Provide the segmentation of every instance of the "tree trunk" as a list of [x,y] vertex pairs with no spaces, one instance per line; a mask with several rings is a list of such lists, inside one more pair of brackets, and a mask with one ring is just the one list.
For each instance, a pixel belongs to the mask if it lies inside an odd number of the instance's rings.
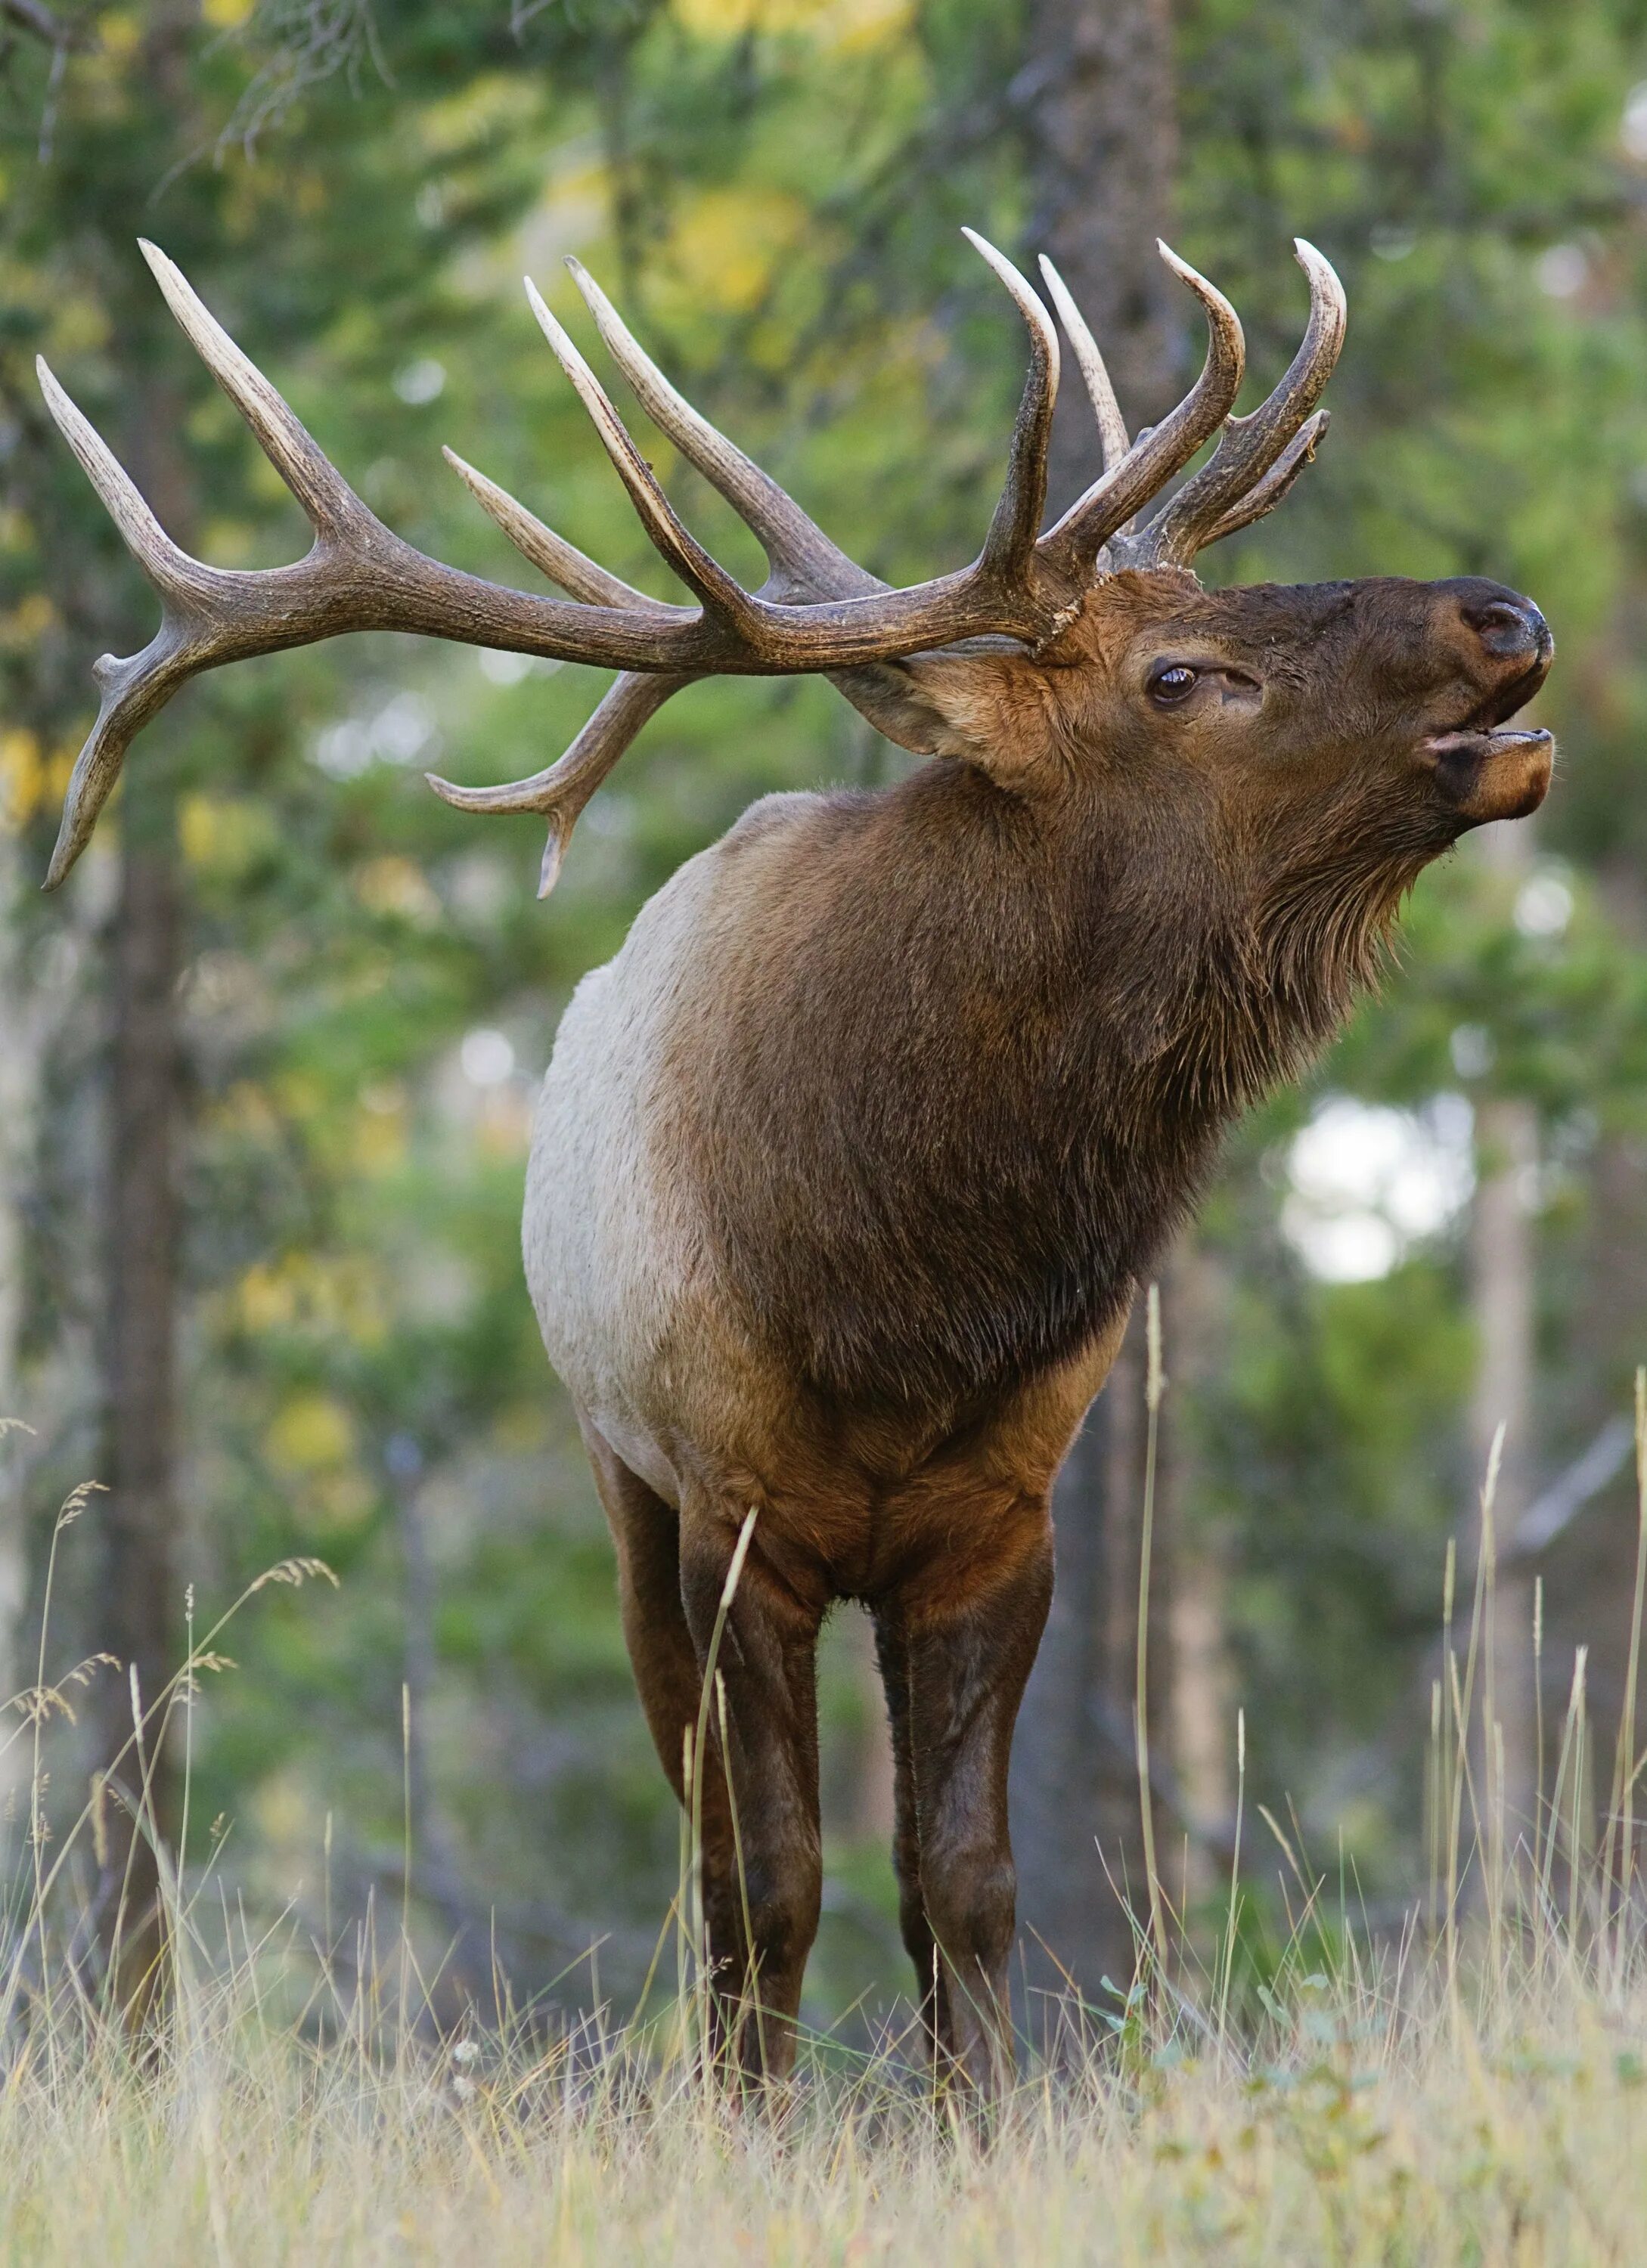
[[114,1021],[109,1116],[107,1306],[105,1358],[108,1479],[107,1586],[102,1638],[124,1667],[104,1718],[104,1762],[128,1800],[145,1799],[144,1826],[135,1827],[122,1801],[104,1803],[105,1923],[120,2005],[146,2002],[159,1944],[159,1874],[150,1837],[172,1831],[172,1772],[168,1747],[151,1727],[140,1757],[132,1749],[134,1691],[146,1711],[171,1675],[176,1609],[175,1340],[179,1043],[175,1003],[181,965],[181,924],[172,799],[158,777],[132,777],[122,813],[121,887],[111,940]]
[[[18,924],[12,918],[0,929],[0,1419],[28,1421],[19,1363],[24,1322],[24,1210],[21,1199],[34,1131],[40,1067],[39,1018],[25,961]],[[0,1701],[11,1697],[27,1682],[18,1646],[27,1594],[27,1527],[21,1475],[25,1462],[18,1439],[0,1440]],[[14,836],[0,846],[0,902],[14,906],[22,887],[20,851]]]
[[[1501,1549],[1513,1535],[1528,1506],[1533,1366],[1533,1287],[1532,1233],[1525,1183],[1538,1156],[1538,1128],[1534,1106],[1518,1097],[1488,1101],[1480,1111],[1476,1138],[1480,1167],[1471,1243],[1471,1290],[1479,1350],[1471,1428],[1476,1486],[1483,1482],[1496,1432],[1503,1425],[1504,1441],[1494,1498],[1494,1529]],[[1531,1575],[1518,1565],[1500,1567],[1496,1585],[1493,1638],[1488,1665],[1493,1686],[1488,1706],[1502,1742],[1503,1789],[1497,1787],[1497,1759],[1488,1757],[1486,1784],[1494,1812],[1503,1802],[1503,1850],[1511,1854],[1519,1837],[1532,1843],[1536,1785]]]
[[1059,1477],[1054,1498],[1057,1564],[1054,1597],[1018,1720],[1011,1764],[1009,1809],[1017,1878],[1017,1923],[1026,2004],[1024,2026],[1038,2046],[1047,2036],[1047,1993],[1057,1996],[1066,1970],[1097,2001],[1102,1975],[1130,1975],[1130,1954],[1122,1911],[1105,1882],[1098,1848],[1115,1849],[1127,1800],[1112,1733],[1097,1720],[1112,1704],[1107,1664],[1106,1511],[1114,1403],[1107,1392],[1093,1404]]
[[[1132,1934],[1115,1889],[1124,1887],[1140,1914],[1148,1905],[1140,1852],[1140,1801],[1133,1741],[1143,1398],[1141,1312],[1105,1391],[1090,1411],[1054,1488],[1057,1587],[1045,1637],[1026,1695],[1014,1749],[1011,1799],[1026,2018],[1032,2037],[1045,2036],[1043,1993],[1059,1994],[1071,1977],[1089,2002],[1101,2002],[1104,1975],[1124,1986],[1133,1973]],[[1177,156],[1171,26],[1167,0],[1030,0],[1025,68],[1019,77],[1036,206],[1028,246],[1050,254],[1086,314],[1134,424],[1151,422],[1172,395],[1178,329],[1169,283],[1154,246],[1168,225]],[[1099,473],[1097,432],[1077,382],[1063,389],[1052,454],[1052,503],[1058,509]],[[1165,1691],[1170,1663],[1165,1581],[1155,1587],[1151,1688]],[[1157,1744],[1167,1731],[1166,1712],[1153,1712]]]
[[1167,1262],[1163,1284],[1164,1363],[1171,1388],[1163,1405],[1159,1521],[1166,1549],[1157,1558],[1158,1579],[1152,1587],[1154,1610],[1165,1626],[1160,1705],[1152,1705],[1152,1746],[1162,1746],[1176,1782],[1178,1814],[1167,1829],[1174,1845],[1168,1880],[1186,1910],[1228,1893],[1226,1847],[1234,1807],[1237,1740],[1235,1688],[1226,1638],[1227,1557],[1219,1535],[1191,1517],[1200,1476],[1198,1440],[1192,1419],[1198,1395],[1218,1361],[1229,1324],[1223,1270],[1192,1227],[1182,1232]]
[[[1595,1440],[1603,1427],[1629,1416],[1632,1370],[1647,1352],[1647,1142],[1629,1123],[1606,1124],[1588,1169],[1588,1221],[1575,1281],[1576,1299],[1563,1353],[1562,1432],[1574,1448]],[[1614,1476],[1588,1498],[1541,1563],[1544,1582],[1544,1657],[1551,1701],[1559,1712],[1566,1695],[1555,1693],[1579,1644],[1589,1647],[1588,1690],[1592,1717],[1605,1742],[1616,1733],[1626,1752],[1640,1753],[1640,1702],[1633,1739],[1626,1719],[1626,1690],[1638,1537],[1638,1513],[1633,1459],[1625,1454]],[[1620,940],[1638,954],[1647,949],[1647,880],[1627,848],[1621,847],[1598,872],[1603,902]],[[1634,1873],[1639,1892],[1643,1869],[1639,1794]]]
[[[1178,147],[1170,0],[1030,0],[1026,64],[1017,85],[1025,108],[1034,206],[1027,244],[1053,259],[1092,329],[1133,430],[1155,420],[1171,405],[1184,328],[1175,288],[1156,251],[1156,238],[1169,232],[1177,170]],[[1101,468],[1094,423],[1072,364],[1067,362],[1051,453],[1051,502],[1058,510],[1096,477]]]
[[[178,1155],[183,1122],[178,995],[183,964],[183,924],[174,787],[163,749],[151,748],[127,770],[121,805],[121,881],[109,942],[112,1018],[107,1167],[107,1302],[104,1343],[107,1554],[102,1640],[123,1665],[102,1716],[102,1762],[120,1792],[100,1806],[105,1943],[119,2005],[141,2014],[153,1991],[161,1942],[160,1880],[152,1839],[174,1834],[176,1799],[172,1749],[157,1718],[134,1744],[134,1703],[149,1711],[179,1665],[176,1309],[179,1289]],[[180,407],[166,384],[152,376],[138,382],[125,460],[168,532],[188,549],[196,516],[191,485],[179,446]],[[134,1823],[129,1802],[141,1802],[143,1822]]]

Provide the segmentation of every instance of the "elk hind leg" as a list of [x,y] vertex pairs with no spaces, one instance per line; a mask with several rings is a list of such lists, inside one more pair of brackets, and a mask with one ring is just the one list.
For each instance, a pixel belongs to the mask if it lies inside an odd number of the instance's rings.
[[[679,1515],[619,1458],[598,1431],[586,1421],[581,1428],[617,1550],[621,1622],[644,1716],[677,1801],[687,1800],[683,1766],[687,1736],[695,1734],[703,1704],[700,1660],[683,1602]],[[714,1974],[732,1975],[743,1960],[735,1848],[724,1776],[717,1770],[705,1773],[698,1802],[702,1834],[701,1877],[706,1958]],[[717,2028],[711,2051],[721,2045],[720,1999],[711,1996],[711,2019]]]
[[[822,1896],[815,1650],[827,1597],[801,1595],[764,1554],[757,1528],[731,1602],[713,1668],[724,1687],[727,1740],[721,1744],[720,1706],[713,1707],[705,1765],[705,1794],[718,1779],[722,1800],[729,1795],[736,1811],[733,1924],[740,1955],[721,1987],[735,2008],[736,2059],[744,2076],[783,2080],[793,2067],[804,1965],[816,1932]],[[727,1510],[707,1503],[683,1506],[682,1527],[682,1593],[702,1675],[710,1670],[708,1655],[739,1530]]]

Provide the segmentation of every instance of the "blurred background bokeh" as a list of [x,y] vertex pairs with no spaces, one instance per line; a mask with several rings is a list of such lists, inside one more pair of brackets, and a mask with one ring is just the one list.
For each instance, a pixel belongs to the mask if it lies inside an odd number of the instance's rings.
[[[1647,1330],[1647,16],[1642,0],[162,0],[143,6],[0,4],[0,1403],[34,1430],[0,1441],[0,1690],[33,1681],[55,1508],[80,1479],[108,1484],[59,1543],[47,1668],[107,1646],[153,1683],[183,1646],[187,1586],[202,1619],[287,1555],[322,1557],[341,1581],[254,1599],[192,1710],[193,1847],[248,1911],[320,1935],[400,1886],[409,1810],[416,1928],[460,1980],[503,1964],[521,1995],[631,2004],[676,1886],[678,1826],[631,1690],[600,1510],[521,1280],[516,1230],[532,1099],[566,994],[676,865],[769,788],[890,779],[905,762],[821,683],[706,682],[670,703],[584,818],[556,894],[536,902],[537,823],[450,812],[420,777],[514,778],[558,755],[600,691],[592,674],[399,639],[355,639],[204,679],[144,736],[99,837],[60,895],[38,895],[67,772],[92,711],[89,662],[147,638],[154,607],[43,410],[32,365],[42,350],[183,541],[219,564],[272,564],[303,548],[300,517],[164,311],[133,239],[159,240],[389,524],[422,548],[506,580],[528,577],[439,460],[447,441],[619,573],[668,587],[520,293],[525,269],[588,344],[561,255],[585,259],[684,389],[875,571],[906,581],[971,557],[993,497],[1023,351],[1010,307],[957,232],[967,221],[1021,257],[1051,248],[1091,316],[1136,423],[1183,387],[1200,349],[1152,249],[1158,229],[1237,302],[1258,396],[1292,351],[1305,302],[1289,239],[1314,239],[1344,276],[1352,315],[1325,453],[1281,512],[1203,561],[1216,579],[1489,573],[1534,595],[1560,649],[1539,713],[1561,742],[1557,785],[1534,826],[1476,836],[1419,886],[1388,981],[1311,1079],[1240,1127],[1196,1229],[1161,1262],[1170,1383],[1150,1628],[1157,1836],[1170,1886],[1193,1908],[1226,1868],[1242,1711],[1249,1818],[1261,1802],[1377,1922],[1424,1893],[1424,1778],[1449,1545],[1468,1591],[1488,1450],[1501,1421],[1498,1705],[1510,1800],[1527,1812],[1584,1645],[1594,1710],[1616,1715],[1636,1535],[1629,1402]],[[1126,1875],[1138,1820],[1131,1725],[1143,1382],[1134,1351],[1075,1450],[1059,1501],[1061,1591],[1014,1767],[1025,1919],[1092,1981],[1126,1957],[1104,1874]],[[838,1614],[822,1670],[828,1893],[808,2007],[820,2022],[900,1992],[883,1723],[861,1616]],[[61,1743],[50,1802],[75,1810],[129,1691],[108,1673]],[[730,565],[757,571],[750,538],[651,435],[669,490]],[[1096,438],[1073,414],[1059,440],[1066,490],[1096,471]],[[1279,1854],[1252,1845],[1256,1915]]]

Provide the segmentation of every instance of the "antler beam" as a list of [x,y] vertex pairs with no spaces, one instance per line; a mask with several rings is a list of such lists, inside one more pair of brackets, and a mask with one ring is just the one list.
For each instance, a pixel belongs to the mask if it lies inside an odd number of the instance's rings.
[[[708,424],[649,361],[590,277],[572,267],[603,339],[649,415],[742,516],[767,552],[771,573],[758,592],[745,591],[683,525],[587,362],[528,282],[533,311],[595,426],[652,543],[698,601],[695,608],[661,604],[595,563],[462,459],[447,454],[483,507],[527,559],[569,596],[556,600],[498,585],[430,559],[388,529],[337,472],[280,395],[211,316],[173,263],[150,243],[141,247],[174,314],[309,519],[315,540],[302,561],[256,573],[209,567],[173,543],[112,453],[41,361],[40,378],[48,407],[162,604],[160,628],[142,652],[95,664],[100,711],[75,767],[46,886],[60,883],[85,844],[137,733],[189,677],[225,663],[356,630],[395,630],[623,671],[566,755],[533,779],[484,792],[434,784],[461,808],[542,811],[551,821],[543,887],[552,884],[575,817],[642,724],[680,686],[702,674],[829,674],[875,722],[881,720],[872,664],[991,635],[1042,649],[1067,624],[1098,566],[1176,563],[1274,506],[1309,458],[1326,422],[1312,412],[1343,335],[1343,297],[1326,261],[1301,245],[1313,300],[1307,337],[1281,387],[1250,418],[1228,420],[1244,366],[1239,320],[1217,290],[1163,246],[1162,257],[1205,307],[1209,342],[1201,378],[1170,416],[1130,446],[1099,353],[1061,279],[1044,262],[1046,284],[1070,335],[1098,423],[1105,471],[1050,531],[1038,534],[1060,361],[1055,331],[1042,303],[1010,261],[967,231],[1023,316],[1031,353],[1001,493],[979,556],[969,568],[905,589],[890,589],[840,551],[773,481]],[[1140,535],[1120,532],[1221,427],[1215,454]]]

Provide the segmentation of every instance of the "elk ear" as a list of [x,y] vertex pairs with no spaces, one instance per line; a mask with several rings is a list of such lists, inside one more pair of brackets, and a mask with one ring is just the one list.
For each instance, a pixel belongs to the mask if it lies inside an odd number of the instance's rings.
[[1000,780],[1020,776],[1050,752],[1056,730],[1056,705],[1045,670],[1026,655],[1002,644],[994,651],[930,652],[832,674],[836,686],[882,734],[916,755],[949,756],[971,762]]

